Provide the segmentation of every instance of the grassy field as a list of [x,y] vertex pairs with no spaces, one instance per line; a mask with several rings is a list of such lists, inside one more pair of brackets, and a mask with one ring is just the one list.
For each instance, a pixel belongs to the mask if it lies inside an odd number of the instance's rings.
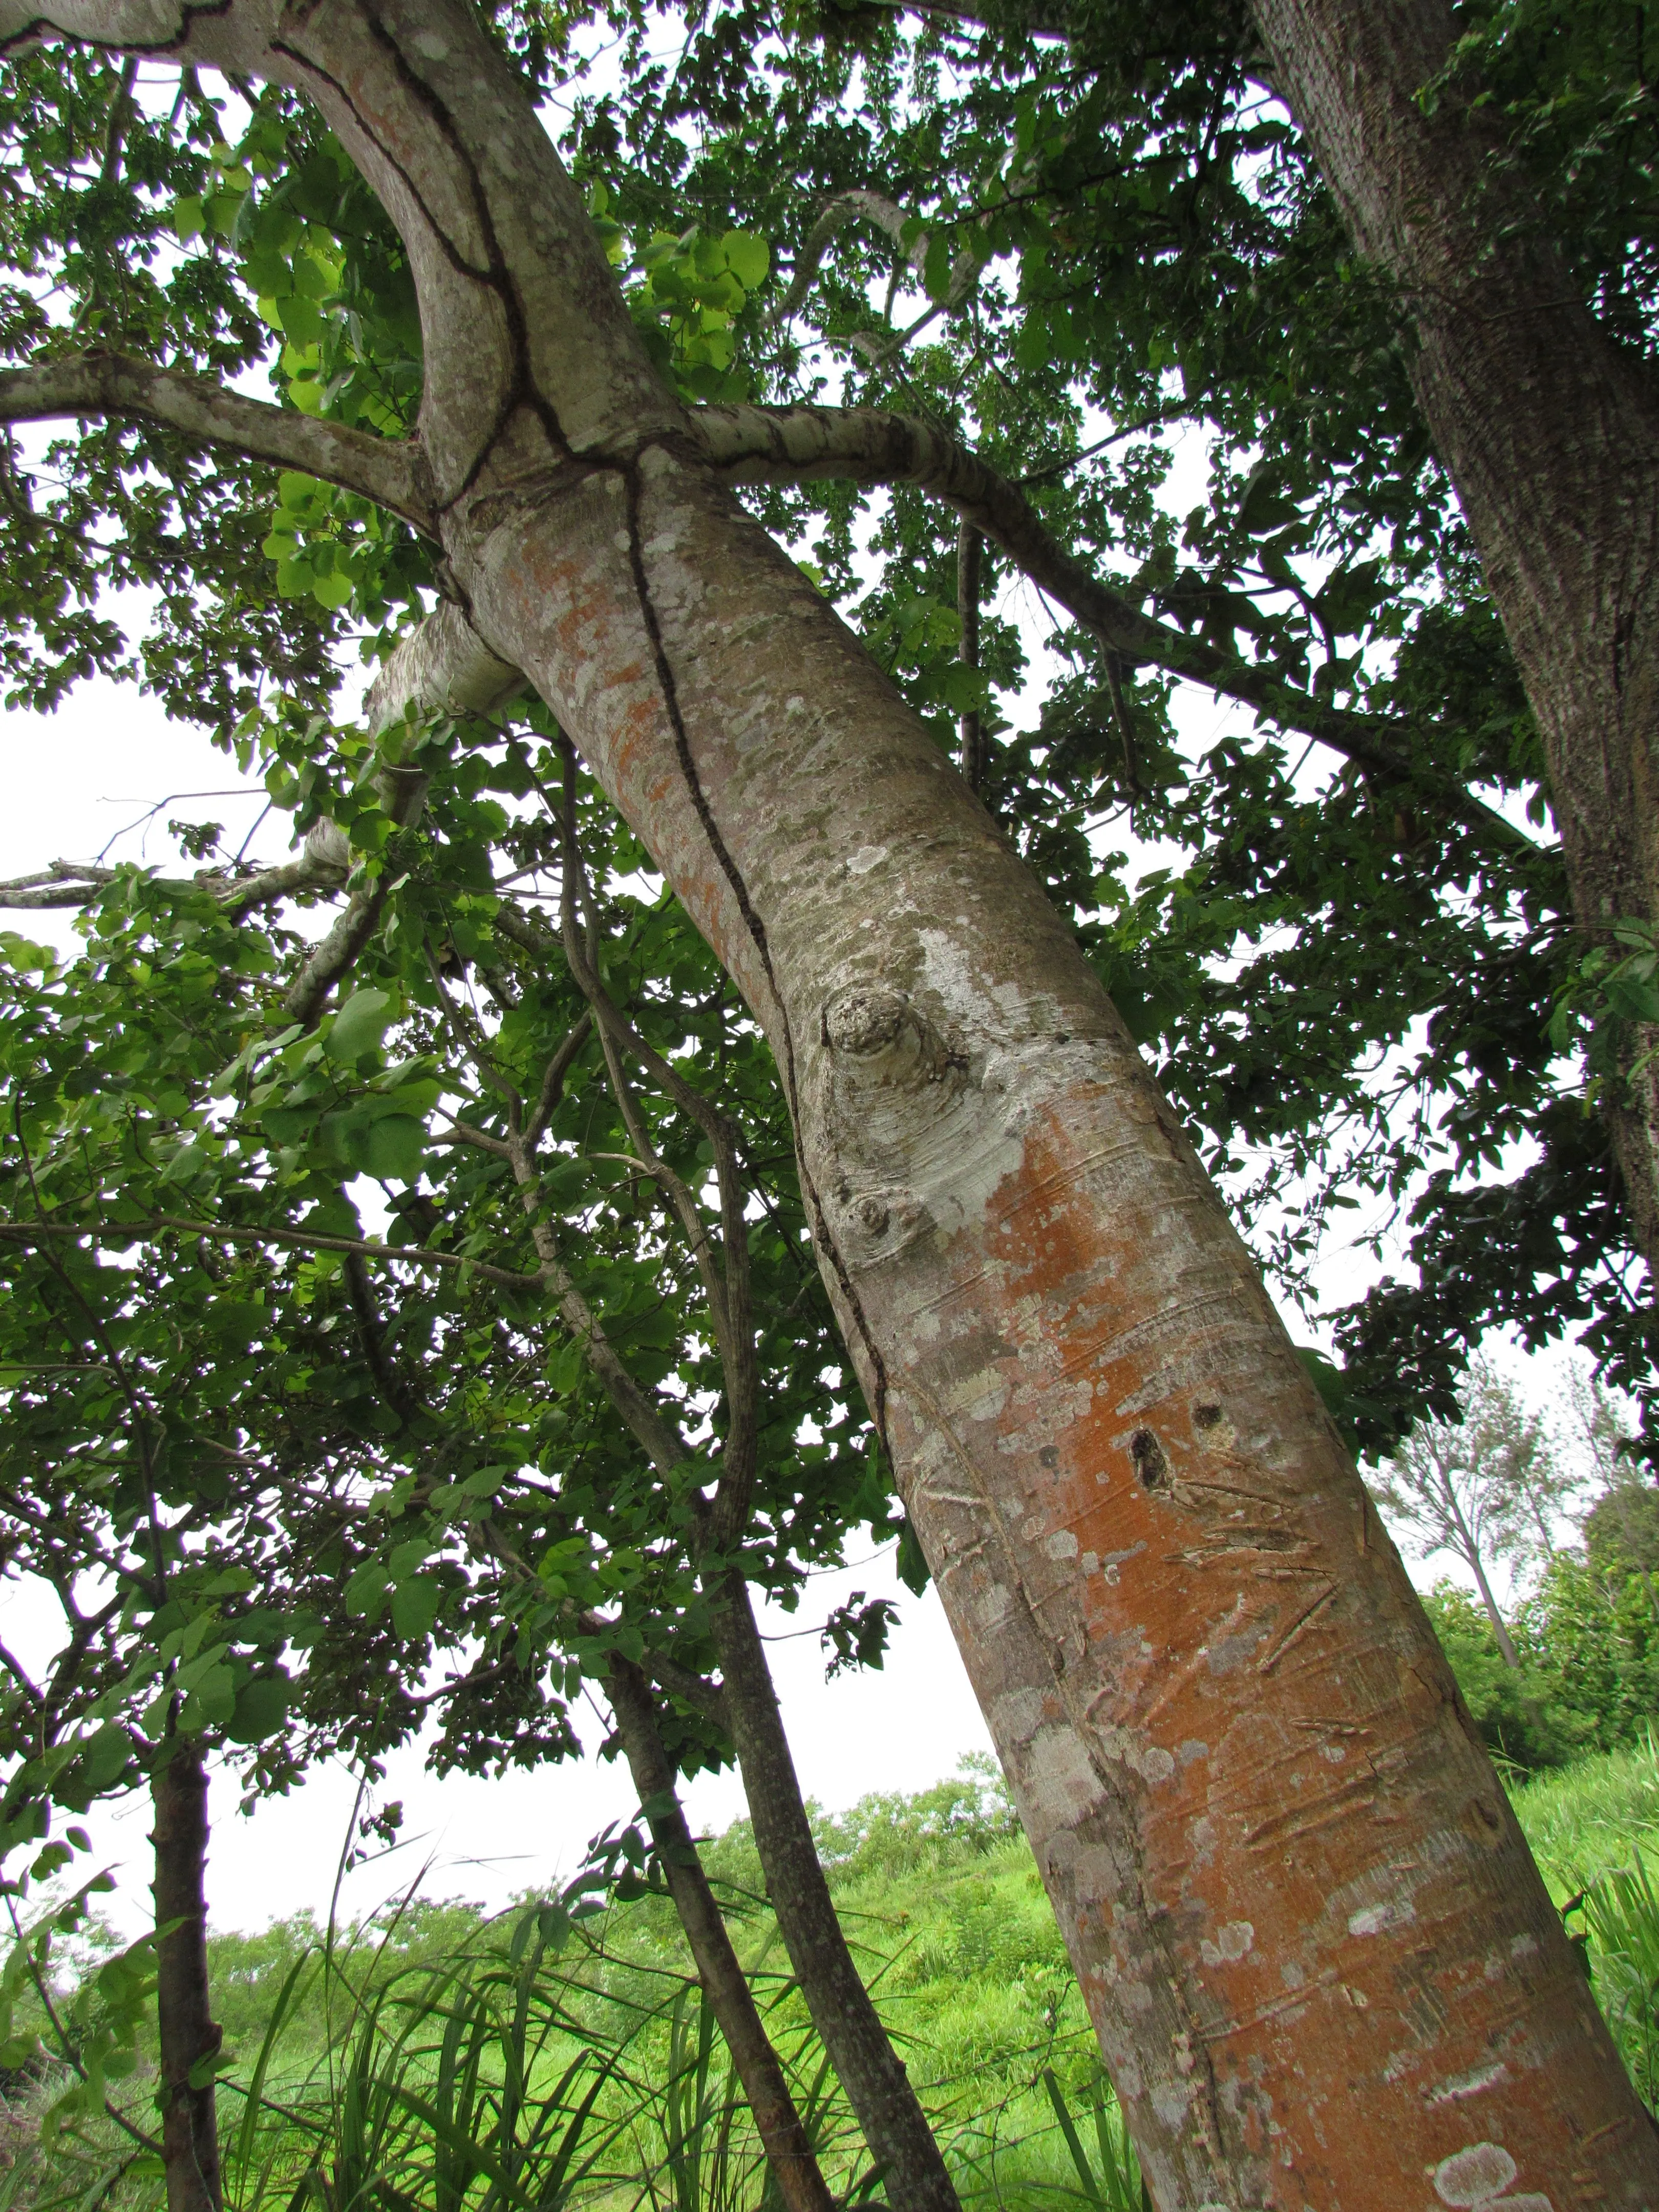
[[[330,1933],[308,1918],[212,1941],[216,2002],[234,2061],[221,2091],[229,2205],[244,2212],[764,2212],[765,2174],[665,1901],[648,1896],[574,1923],[532,1903],[492,1922],[465,1904],[412,1901],[363,1929]],[[852,1941],[971,2207],[1053,2212],[1074,2204],[1139,2212],[1139,2184],[1036,1869],[994,1774],[978,1767],[918,1796],[874,1798],[819,1825],[820,1844]],[[1517,1810],[1644,2096],[1659,2089],[1659,1910],[1642,1858],[1659,1838],[1659,1753],[1650,1743],[1531,1782],[1514,1793]],[[709,1848],[710,1869],[735,1919],[739,1948],[796,2081],[836,2189],[854,2197],[872,2183],[781,1954],[746,1827],[736,1826]],[[0,2207],[118,2204],[144,2212],[161,2197],[155,2161],[103,2125],[0,2172]],[[146,2122],[142,2088],[130,2100],[134,2120]]]

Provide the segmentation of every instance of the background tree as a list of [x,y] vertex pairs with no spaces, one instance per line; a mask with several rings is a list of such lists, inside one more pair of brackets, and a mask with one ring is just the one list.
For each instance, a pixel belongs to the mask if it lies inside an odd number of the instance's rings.
[[[1437,0],[1404,0],[1379,9],[1263,0],[1255,9],[1274,81],[1309,135],[1361,252],[1395,293],[1401,326],[1413,336],[1408,373],[1458,498],[1539,722],[1577,923],[1586,951],[1636,947],[1650,951],[1656,899],[1650,855],[1651,582],[1644,553],[1659,485],[1659,418],[1650,362],[1650,270],[1638,241],[1645,223],[1573,226],[1560,125],[1547,121],[1537,64],[1544,53],[1589,95],[1592,137],[1643,109],[1644,8],[1595,15],[1575,9],[1512,24],[1496,11],[1465,28]],[[1602,1103],[1617,1148],[1638,1247],[1652,1266],[1659,1243],[1650,1010],[1614,1001],[1603,1018],[1620,1033]],[[1613,191],[1644,215],[1648,188],[1619,179]]]
[[1554,1522],[1583,1477],[1559,1466],[1541,1417],[1527,1410],[1515,1389],[1495,1368],[1484,1363],[1472,1369],[1462,1416],[1457,1423],[1419,1422],[1372,1480],[1372,1492],[1413,1549],[1425,1559],[1449,1551],[1472,1575],[1505,1665],[1518,1671],[1522,1660],[1494,1592],[1492,1577],[1503,1563],[1516,1566],[1554,1553]]

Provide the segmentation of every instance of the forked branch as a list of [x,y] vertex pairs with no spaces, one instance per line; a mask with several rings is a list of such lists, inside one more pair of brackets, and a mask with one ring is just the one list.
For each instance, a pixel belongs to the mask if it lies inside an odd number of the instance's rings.
[[1438,791],[1450,812],[1484,836],[1499,836],[1507,847],[1530,841],[1439,769],[1413,758],[1410,726],[1386,719],[1331,708],[1273,674],[1148,616],[1055,542],[1019,488],[930,422],[885,410],[805,407],[779,408],[711,404],[692,410],[693,426],[708,459],[732,481],[795,483],[819,479],[850,480],[872,485],[910,481],[950,502],[963,520],[996,544],[1029,579],[1125,663],[1150,663],[1254,708],[1285,728],[1314,738],[1389,781],[1425,782]]

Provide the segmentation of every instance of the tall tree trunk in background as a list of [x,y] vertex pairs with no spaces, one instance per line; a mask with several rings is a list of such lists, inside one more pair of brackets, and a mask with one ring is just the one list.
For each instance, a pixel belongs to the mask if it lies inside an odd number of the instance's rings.
[[1505,1666],[1513,1670],[1520,1671],[1521,1662],[1517,1648],[1498,1607],[1479,1548],[1471,1540],[1465,1556],[1475,1579],[1479,1594]]
[[765,1870],[769,1897],[816,2029],[882,2174],[888,2202],[906,2212],[960,2212],[957,2195],[902,2065],[862,1981],[840,1925],[802,1796],[744,1581],[733,1571],[711,1590],[713,1632],[758,1856]]
[[[1659,2202],[1659,2148],[1399,1561],[1212,1188],[1066,928],[932,740],[828,605],[714,477],[647,358],[585,210],[522,90],[462,0],[233,0],[176,18],[149,0],[62,0],[63,18],[115,43],[284,78],[309,94],[380,195],[408,242],[426,337],[420,453],[452,584],[487,646],[533,681],[736,979],[771,1042],[795,1124],[806,1214],[850,1351],[1010,1780],[1161,2212],[1366,2204],[1646,2207]],[[0,0],[0,29],[40,21],[34,1]]]
[[[1659,388],[1646,364],[1609,336],[1577,295],[1522,188],[1491,167],[1494,125],[1455,89],[1426,114],[1415,96],[1445,69],[1457,32],[1447,0],[1251,0],[1279,88],[1296,115],[1364,252],[1397,288],[1417,342],[1411,377],[1440,458],[1455,487],[1541,731],[1577,922],[1590,943],[1607,943],[1614,920],[1659,921]],[[1604,1107],[1627,1194],[1635,1242],[1659,1283],[1659,1061],[1633,1073]],[[1659,1042],[1659,1034],[1634,1024],[1623,1060],[1627,1071]]]
[[161,1936],[158,1946],[158,2013],[163,2150],[168,2212],[223,2212],[213,2075],[200,2087],[191,2084],[194,2069],[216,2057],[222,2038],[211,2017],[206,1945],[205,1862],[208,1839],[207,1775],[195,1740],[174,1734],[161,1747],[152,1778],[155,1919]]
[[617,1654],[608,1661],[606,1688],[634,1784],[641,1796],[666,1881],[711,2009],[726,2041],[786,2212],[833,2212],[834,2203],[803,2125],[775,2047],[768,2036],[678,1801],[676,1772],[664,1749],[656,1718],[656,1701],[644,1674]]

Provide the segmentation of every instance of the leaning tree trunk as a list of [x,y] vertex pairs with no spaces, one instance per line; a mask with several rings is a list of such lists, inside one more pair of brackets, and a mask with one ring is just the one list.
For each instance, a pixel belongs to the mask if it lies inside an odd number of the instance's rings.
[[834,2212],[834,2203],[774,2045],[769,2037],[678,1802],[676,1773],[661,1741],[652,1687],[641,1670],[618,1654],[607,1662],[606,1688],[635,1787],[640,1795],[665,1878],[705,1993],[738,2073],[785,2212]]
[[[1061,919],[836,613],[713,477],[639,343],[604,253],[528,100],[463,0],[233,0],[174,19],[155,0],[64,0],[64,16],[115,41],[287,78],[309,93],[381,197],[409,245],[426,339],[421,448],[451,584],[489,647],[531,677],[738,982],[772,1044],[794,1120],[807,1216],[848,1346],[1013,1790],[1161,2209],[1438,2203],[1626,2207],[1659,2203],[1659,2150],[1407,1577],[1218,1199]],[[0,29],[40,15],[0,0]]]
[[902,2061],[863,1983],[838,1918],[800,1789],[745,1582],[734,1570],[713,1588],[712,1627],[750,1815],[770,1903],[816,2030],[878,2167],[887,2203],[909,2212],[961,2212],[959,2197]]
[[213,2070],[222,2033],[211,2017],[206,1946],[205,1862],[208,1839],[207,1775],[195,1740],[175,1734],[161,1747],[152,1780],[155,1917],[158,1932],[158,2024],[163,2156],[168,2212],[223,2212]]
[[[1612,339],[1578,296],[1523,189],[1494,168],[1492,125],[1454,88],[1427,112],[1416,96],[1446,68],[1459,28],[1445,0],[1251,0],[1279,88],[1300,122],[1361,249],[1396,289],[1416,341],[1410,375],[1440,458],[1455,487],[1542,734],[1577,925],[1588,943],[1607,945],[1613,921],[1659,919],[1659,389],[1645,363]],[[1659,1044],[1659,1031],[1635,1024],[1623,1042],[1624,1080],[1603,1101],[1638,1248],[1659,1281],[1659,1060],[1639,1065]]]

